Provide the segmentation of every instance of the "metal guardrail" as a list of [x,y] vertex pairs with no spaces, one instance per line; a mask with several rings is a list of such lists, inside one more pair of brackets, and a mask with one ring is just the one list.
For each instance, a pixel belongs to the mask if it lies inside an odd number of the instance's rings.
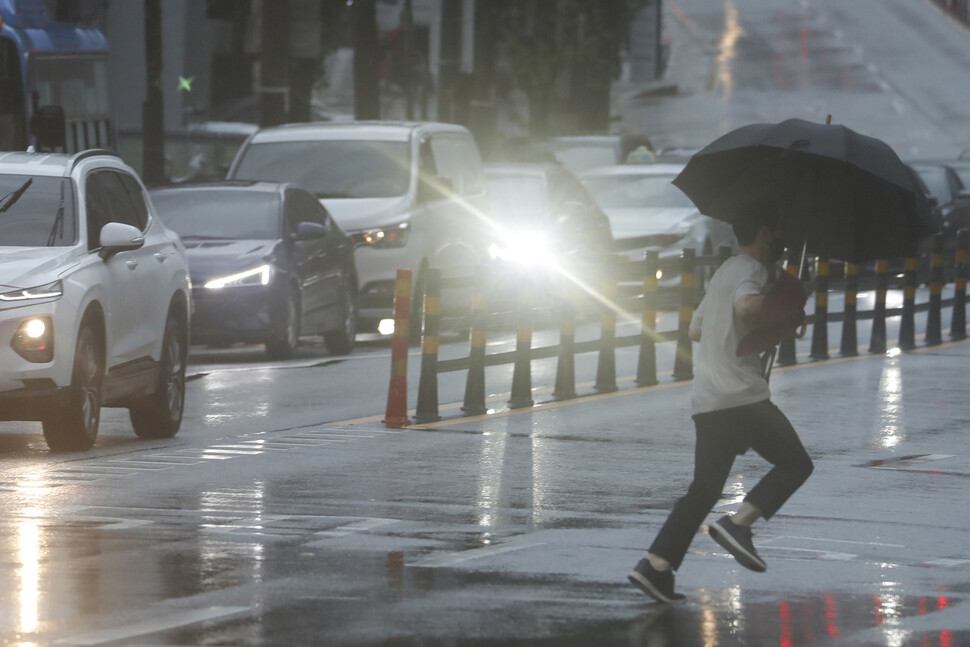
[[[560,290],[541,307],[535,307],[535,291],[522,281],[514,302],[507,309],[489,309],[489,287],[494,279],[486,266],[467,276],[442,277],[438,269],[427,270],[423,312],[413,313],[423,325],[422,363],[415,419],[418,424],[438,420],[437,375],[464,370],[468,372],[462,411],[467,415],[485,414],[485,367],[514,364],[510,408],[532,406],[531,361],[558,357],[554,399],[576,398],[574,360],[576,354],[598,352],[596,392],[616,391],[615,350],[639,345],[637,386],[657,385],[656,344],[674,342],[677,346],[673,371],[674,381],[692,379],[692,346],[687,331],[694,309],[704,295],[704,282],[694,282],[698,269],[710,274],[732,254],[730,248],[722,247],[716,255],[695,257],[693,250],[686,250],[678,257],[659,258],[656,252],[648,252],[642,261],[615,260],[593,275],[598,299],[578,300],[576,290]],[[914,257],[902,260],[903,274],[890,275],[890,260],[876,261],[862,279],[877,293],[873,310],[857,311],[856,296],[860,288],[860,266],[846,263],[838,283],[846,298],[843,312],[828,312],[831,264],[825,259],[814,259],[814,275],[808,283],[815,298],[815,311],[805,319],[812,329],[810,358],[820,360],[829,358],[828,323],[843,323],[839,355],[858,356],[856,325],[859,320],[873,320],[868,352],[881,354],[887,350],[885,321],[890,317],[901,317],[899,349],[915,349],[915,312],[928,312],[924,343],[931,345],[942,343],[942,308],[952,308],[950,337],[955,340],[966,338],[966,292],[970,231],[959,231],[952,260],[954,296],[943,300],[941,291],[946,282],[943,236],[935,236],[929,262],[929,301],[915,303],[919,261]],[[438,335],[446,330],[469,330],[469,356],[446,360],[438,360]],[[407,422],[400,353],[396,353],[392,372],[394,403],[389,395],[387,419],[402,427]],[[532,324],[539,319],[560,322],[559,344],[532,348]],[[440,309],[443,291],[473,291],[469,311],[457,316],[445,316]],[[486,354],[486,340],[490,330],[516,328],[516,350]],[[576,342],[574,337],[576,318],[600,318],[600,339]],[[641,328],[637,334],[616,336],[617,311],[641,314]],[[796,364],[794,338],[781,341],[776,362],[780,365]],[[658,311],[678,311],[677,329],[656,330]],[[903,288],[904,300],[900,308],[886,308],[886,292],[892,288]],[[658,268],[668,275],[679,271],[680,283],[675,289],[658,286]],[[797,275],[801,259],[789,258],[785,269]],[[395,328],[408,330],[412,322],[403,320]],[[616,289],[633,285],[638,288],[625,294]],[[408,293],[401,287],[396,294]]]

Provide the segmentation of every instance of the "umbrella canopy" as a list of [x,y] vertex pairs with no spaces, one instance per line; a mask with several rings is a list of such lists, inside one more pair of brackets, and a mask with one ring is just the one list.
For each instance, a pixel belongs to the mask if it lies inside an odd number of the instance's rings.
[[780,216],[775,233],[791,248],[806,246],[816,255],[853,262],[896,257],[914,253],[919,240],[935,231],[929,202],[916,175],[886,143],[839,125],[818,124],[798,119],[791,119],[775,124],[752,124],[727,133],[694,155],[673,183],[692,199],[703,214],[731,223],[745,218],[751,203],[768,202]]

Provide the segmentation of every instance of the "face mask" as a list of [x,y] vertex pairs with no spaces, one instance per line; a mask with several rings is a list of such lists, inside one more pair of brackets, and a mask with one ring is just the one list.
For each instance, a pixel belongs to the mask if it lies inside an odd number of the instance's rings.
[[785,249],[784,243],[778,238],[773,236],[768,252],[765,264],[770,266],[776,264],[781,259]]

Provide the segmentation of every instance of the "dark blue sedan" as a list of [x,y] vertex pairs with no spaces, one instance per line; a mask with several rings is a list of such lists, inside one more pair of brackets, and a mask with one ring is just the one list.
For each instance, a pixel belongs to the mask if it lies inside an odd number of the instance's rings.
[[357,317],[357,275],[354,264],[352,243],[312,194],[293,184],[265,182],[229,182],[156,189],[150,195],[162,222],[181,236],[188,255],[194,309],[191,321],[192,343],[225,346],[237,342],[265,344],[268,355],[277,360],[291,357],[302,336],[322,336],[328,352],[345,355],[353,350]]

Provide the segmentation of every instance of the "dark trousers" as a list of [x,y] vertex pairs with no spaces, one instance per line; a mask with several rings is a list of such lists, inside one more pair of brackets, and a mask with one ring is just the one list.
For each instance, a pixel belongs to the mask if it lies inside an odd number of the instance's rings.
[[813,464],[793,427],[783,413],[768,400],[753,404],[695,415],[696,438],[694,478],[685,496],[678,500],[649,551],[669,561],[673,569],[679,568],[693,538],[707,515],[722,496],[723,489],[736,455],[742,454],[751,448],[774,466],[746,496],[745,500],[758,508],[767,519],[774,515],[789,497],[800,487],[813,471]]

